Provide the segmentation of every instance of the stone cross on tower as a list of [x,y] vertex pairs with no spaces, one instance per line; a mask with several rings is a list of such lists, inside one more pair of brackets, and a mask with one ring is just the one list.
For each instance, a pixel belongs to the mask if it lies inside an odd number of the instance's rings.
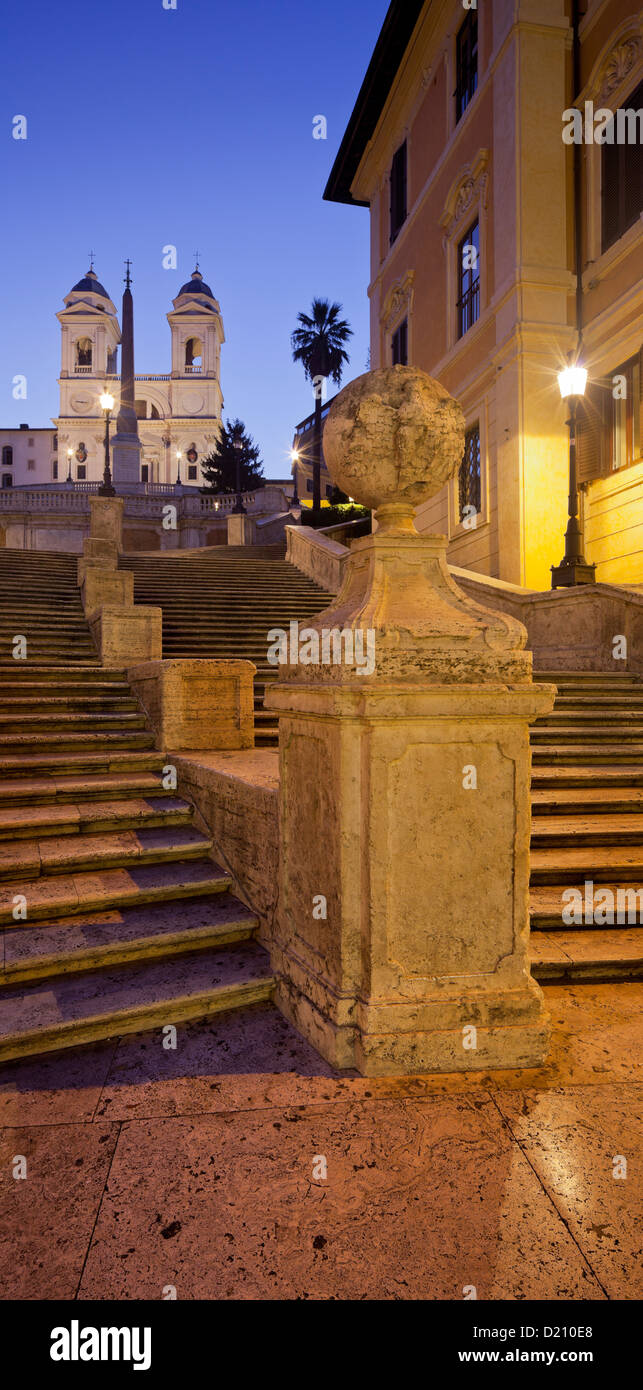
[[126,269],[125,284],[122,303],[122,333],[120,401],[112,452],[112,472],[115,485],[139,484],[140,479],[140,464],[141,448],[135,407],[134,344],[133,321],[133,300],[131,290],[130,259],[125,262]]

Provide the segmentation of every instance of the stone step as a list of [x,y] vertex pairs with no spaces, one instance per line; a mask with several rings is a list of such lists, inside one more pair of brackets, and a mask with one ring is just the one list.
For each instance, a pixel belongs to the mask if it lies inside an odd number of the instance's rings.
[[532,786],[541,788],[586,787],[613,788],[626,786],[637,787],[643,786],[643,765],[627,765],[620,767],[583,766],[551,767],[535,765],[532,768]]
[[557,743],[568,744],[578,742],[591,744],[620,745],[624,743],[637,743],[643,747],[643,725],[633,720],[631,716],[625,727],[614,727],[610,720],[599,724],[569,723],[549,724],[545,727],[533,726],[530,732],[531,744],[538,747],[543,743]]
[[111,749],[115,750],[152,748],[154,744],[154,735],[143,730],[121,733],[116,732],[86,733],[62,732],[58,735],[29,733],[12,734],[2,733],[0,737],[0,770],[4,758],[20,748],[24,748],[26,754],[57,750],[106,752]]
[[573,695],[561,690],[556,697],[556,707],[567,712],[590,710],[595,709],[610,712],[622,709],[626,711],[643,706],[643,690],[638,686],[630,692],[601,694],[595,693],[589,693]]
[[109,712],[74,710],[68,711],[63,709],[47,712],[32,710],[24,710],[11,714],[0,713],[0,745],[3,743],[7,734],[41,734],[58,731],[66,737],[71,732],[83,733],[87,732],[120,731],[124,733],[144,729],[146,725],[145,717],[135,707],[135,712],[121,711]]
[[0,779],[23,778],[26,772],[35,776],[46,773],[79,776],[86,772],[112,774],[131,772],[160,772],[165,762],[165,757],[156,751],[122,750],[105,747],[105,741],[101,739],[101,751],[90,751],[82,753],[37,753],[6,756],[0,752]]
[[162,796],[132,797],[123,799],[67,801],[59,805],[35,802],[27,805],[7,807],[0,804],[0,841],[25,838],[39,839],[43,836],[76,836],[88,833],[98,834],[126,831],[132,829],[190,825],[193,813],[191,804],[179,797]]
[[16,893],[27,897],[27,925],[55,918],[77,915],[82,912],[100,912],[145,904],[192,898],[228,890],[231,886],[231,877],[208,857],[198,860],[159,861],[144,863],[131,861],[127,868],[105,868],[99,872],[80,872],[63,875],[46,875],[27,884],[28,892],[24,893],[25,884],[3,883],[0,887],[0,924],[13,929],[21,929],[24,924],[14,918]]
[[137,798],[147,794],[164,798],[172,797],[175,793],[163,787],[160,773],[149,772],[131,773],[102,774],[86,773],[80,776],[69,775],[16,778],[0,782],[0,811],[6,808],[35,804],[40,806],[51,805],[62,805],[82,799],[92,801]]
[[44,876],[94,872],[99,876],[106,869],[131,867],[133,873],[141,865],[203,859],[212,849],[212,841],[191,825],[161,826],[97,833],[50,835],[41,838],[0,840],[0,880],[6,892],[30,894],[29,883]]
[[587,670],[573,671],[555,671],[538,669],[533,676],[534,680],[549,683],[553,683],[561,686],[568,683],[587,684],[638,683],[639,678],[626,671],[617,669],[606,671]]
[[40,680],[32,681],[27,680],[11,682],[0,679],[0,701],[5,703],[10,701],[12,709],[15,705],[41,704],[44,708],[58,704],[81,704],[89,708],[104,703],[110,707],[120,707],[126,704],[134,704],[138,709],[138,703],[131,694],[130,686],[125,683],[74,681],[48,682]]
[[604,726],[618,728],[622,725],[628,726],[634,721],[640,726],[643,713],[643,700],[634,707],[628,709],[621,700],[616,707],[599,708],[594,705],[586,709],[571,708],[559,709],[559,701],[557,697],[555,711],[550,715],[539,718],[531,729],[545,729],[558,726],[562,723],[568,727],[576,727],[584,729],[600,723]]
[[82,613],[70,615],[55,614],[50,616],[45,614],[33,615],[15,612],[6,602],[6,598],[3,594],[4,611],[0,619],[0,641],[11,640],[16,633],[23,633],[30,637],[55,636],[65,639],[83,637],[89,640],[89,629]]
[[572,885],[578,880],[591,880],[609,883],[613,881],[632,882],[643,875],[643,845],[601,845],[575,846],[570,844],[551,848],[536,848],[531,851],[531,879],[533,884],[562,883]]
[[539,823],[542,815],[565,817],[570,814],[583,814],[589,812],[599,816],[639,810],[643,813],[643,787],[611,786],[600,787],[592,786],[548,788],[532,787],[531,800],[532,812]]
[[0,986],[5,988],[28,982],[143,961],[182,955],[193,951],[225,947],[254,937],[257,929],[257,918],[229,892],[182,901],[89,913],[39,922],[37,926],[23,925],[20,930],[4,930],[4,967],[0,975]]
[[162,1042],[162,1028],[208,1017],[217,1012],[271,999],[274,983],[267,954],[256,942],[248,942],[224,951],[205,951],[174,959],[146,962],[79,976],[73,975],[57,980],[54,986],[37,984],[27,990],[7,989],[0,996],[0,1062],[158,1028],[160,1046]]
[[643,932],[624,928],[614,930],[606,929],[590,931],[577,930],[572,932],[540,933],[531,938],[532,973],[541,984],[577,983],[637,979],[643,977]]
[[22,714],[54,717],[58,714],[68,716],[76,713],[90,715],[109,715],[113,716],[137,714],[141,708],[134,698],[86,695],[80,696],[18,695],[7,701],[3,698],[6,692],[0,685],[0,720],[10,716],[20,720]]
[[539,765],[560,763],[575,764],[604,764],[608,766],[614,764],[631,764],[633,759],[639,759],[643,769],[643,743],[629,743],[624,748],[618,739],[612,743],[606,741],[602,744],[583,744],[569,743],[538,745],[532,747],[532,762]]
[[[532,884],[530,890],[530,917],[532,931],[575,932],[582,929],[594,933],[608,929],[619,932],[627,927],[640,932],[643,913],[643,890],[638,883],[613,880],[605,882],[591,876],[587,879],[588,888],[584,879],[579,876],[571,882],[562,881],[546,884]],[[609,904],[612,920],[602,924],[601,902]],[[580,905],[583,921],[577,923],[573,920],[575,904]],[[591,920],[585,908],[586,894],[589,907],[595,904]],[[569,889],[574,889],[581,897],[572,899]],[[566,920],[562,912],[571,915],[572,920]],[[600,921],[593,920],[598,913]],[[600,902],[595,902],[600,894]],[[619,903],[621,918],[619,922]]]
[[31,682],[35,680],[47,683],[69,680],[76,684],[89,685],[95,681],[100,685],[110,685],[115,682],[121,685],[127,685],[127,674],[124,669],[103,667],[95,661],[80,670],[75,663],[73,666],[63,663],[53,670],[50,665],[39,667],[35,664],[24,665],[14,660],[0,662],[0,682],[5,680],[22,679]]
[[549,815],[540,814],[532,820],[532,850],[559,844],[566,846],[591,845],[643,844],[643,814],[627,813],[616,815],[611,814],[594,815],[585,813],[577,816]]

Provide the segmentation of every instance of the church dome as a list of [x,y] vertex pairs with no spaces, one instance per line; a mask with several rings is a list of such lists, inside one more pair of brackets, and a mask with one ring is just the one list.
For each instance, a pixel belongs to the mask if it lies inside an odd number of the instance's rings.
[[72,287],[71,294],[76,292],[83,293],[90,292],[101,296],[108,299],[109,296],[106,290],[98,280],[94,272],[90,269],[84,277]]
[[196,270],[192,273],[191,279],[182,286],[178,293],[177,298],[185,294],[195,295],[196,294],[204,295],[214,300],[212,289],[203,281],[200,271]]

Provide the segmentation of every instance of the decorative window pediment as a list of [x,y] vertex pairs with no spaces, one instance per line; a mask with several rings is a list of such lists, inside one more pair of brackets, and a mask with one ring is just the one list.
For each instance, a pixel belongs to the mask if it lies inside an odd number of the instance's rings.
[[464,221],[472,208],[479,204],[486,208],[488,177],[489,150],[481,149],[472,163],[461,170],[451,187],[440,222],[444,229],[447,240],[451,239]]
[[643,16],[637,16],[626,21],[616,35],[612,35],[608,44],[600,56],[595,65],[587,86],[586,97],[594,101],[595,107],[614,106],[625,93],[623,89],[634,79],[643,63]]
[[399,319],[409,315],[412,306],[415,271],[409,270],[405,276],[394,283],[389,290],[382,307],[381,322],[385,331],[390,332],[396,325]]

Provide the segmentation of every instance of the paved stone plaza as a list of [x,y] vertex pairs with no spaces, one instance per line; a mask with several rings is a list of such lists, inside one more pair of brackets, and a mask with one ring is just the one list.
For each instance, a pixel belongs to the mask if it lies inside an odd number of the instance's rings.
[[[0,1076],[3,1173],[18,1153],[27,1158],[29,1181],[5,1179],[0,1189],[4,1298],[129,1299],[178,1299],[462,1299],[465,1286],[476,1286],[478,1299],[631,1300],[641,1297],[640,1240],[641,1082],[634,1041],[642,986],[612,983],[547,989],[555,1038],[548,1066],[538,1070],[399,1078],[361,1078],[332,1071],[269,1004],[180,1029],[176,1051],[163,1050],[161,1032],[4,1067]],[[614,1157],[627,1158],[627,1178],[614,1178]]]

